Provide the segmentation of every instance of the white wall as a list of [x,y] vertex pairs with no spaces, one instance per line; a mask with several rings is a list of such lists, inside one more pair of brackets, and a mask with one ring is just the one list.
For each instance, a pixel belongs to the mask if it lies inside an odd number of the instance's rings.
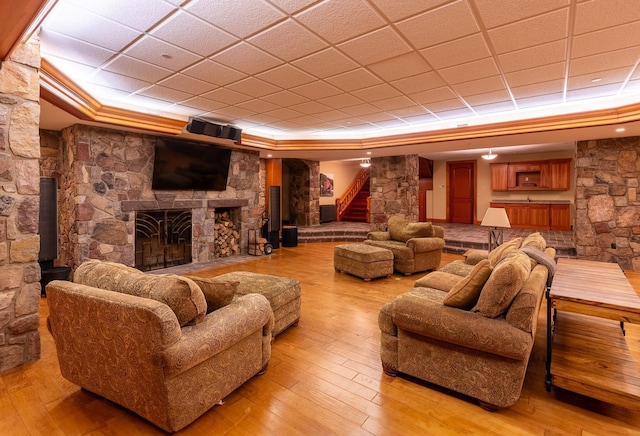
[[334,178],[334,197],[320,197],[320,205],[335,204],[336,199],[341,197],[353,182],[357,174],[360,170],[360,160],[350,160],[346,161],[336,161],[320,162],[320,173],[327,174],[333,174]]

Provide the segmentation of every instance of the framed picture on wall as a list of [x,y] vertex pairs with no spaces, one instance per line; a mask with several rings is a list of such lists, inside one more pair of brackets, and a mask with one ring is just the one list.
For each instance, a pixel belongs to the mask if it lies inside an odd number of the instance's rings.
[[320,173],[320,197],[334,197],[334,174],[326,174]]

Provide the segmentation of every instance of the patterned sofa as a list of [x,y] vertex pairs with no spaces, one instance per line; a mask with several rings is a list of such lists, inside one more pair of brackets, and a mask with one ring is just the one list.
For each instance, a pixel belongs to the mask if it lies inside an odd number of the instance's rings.
[[174,275],[149,275],[120,264],[90,260],[85,262],[74,272],[74,282],[52,281],[46,286],[49,314],[46,324],[55,341],[61,373],[65,378],[87,390],[106,398],[132,411],[166,431],[177,431],[188,425],[253,376],[264,371],[270,359],[273,322],[273,313],[267,300],[263,295],[254,294],[233,298],[233,287],[222,281],[206,280],[198,284],[194,280]]
[[407,275],[415,273],[437,269],[440,264],[442,251],[445,245],[444,236],[444,228],[427,222],[410,222],[400,216],[391,216],[388,222],[388,231],[376,231],[368,233],[365,244],[387,249],[393,252],[394,260],[394,270]]
[[[519,398],[535,337],[540,306],[549,278],[553,274],[555,250],[548,248],[541,236],[533,234],[522,243],[521,237],[504,244],[482,258],[477,258],[431,273],[416,281],[414,288],[386,303],[379,312],[379,326],[381,330],[381,358],[384,372],[393,376],[404,373],[477,399],[482,407],[492,410],[513,405]],[[454,274],[467,271],[465,276]]]

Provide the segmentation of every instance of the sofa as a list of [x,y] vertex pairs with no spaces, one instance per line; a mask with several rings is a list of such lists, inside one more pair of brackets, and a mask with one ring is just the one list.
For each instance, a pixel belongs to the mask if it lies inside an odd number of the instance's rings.
[[63,377],[87,390],[110,400],[134,412],[164,430],[173,432],[184,428],[252,377],[264,371],[270,359],[273,324],[273,314],[266,297],[256,294],[234,297],[224,282],[203,284],[204,290],[193,280],[175,275],[150,275],[120,264],[90,260],[80,265],[73,275],[73,282],[54,280],[46,288],[49,311],[47,326],[54,339],[60,368]]
[[365,244],[391,250],[394,258],[394,270],[407,275],[437,269],[440,264],[442,251],[445,245],[444,236],[444,228],[427,222],[410,222],[400,216],[391,216],[388,222],[388,231],[369,231]]
[[519,399],[535,337],[539,310],[549,277],[553,275],[555,250],[547,247],[542,237],[532,236],[540,243],[535,247],[524,244],[521,238],[505,243],[490,253],[457,266],[456,271],[467,269],[465,276],[442,270],[430,273],[416,281],[413,288],[386,303],[379,312],[379,325],[381,332],[381,359],[384,372],[389,375],[407,374],[477,399],[481,406],[489,410],[512,406]]

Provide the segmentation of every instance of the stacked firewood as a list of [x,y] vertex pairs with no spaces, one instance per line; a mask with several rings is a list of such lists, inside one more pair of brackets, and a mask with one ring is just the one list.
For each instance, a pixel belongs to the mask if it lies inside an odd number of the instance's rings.
[[240,233],[238,227],[233,222],[228,211],[215,212],[214,236],[215,252],[215,258],[232,256],[236,255],[240,255],[241,251],[240,246]]
[[265,254],[264,244],[267,243],[267,239],[259,236],[255,231],[249,231],[248,252],[251,255],[255,255],[257,256]]

